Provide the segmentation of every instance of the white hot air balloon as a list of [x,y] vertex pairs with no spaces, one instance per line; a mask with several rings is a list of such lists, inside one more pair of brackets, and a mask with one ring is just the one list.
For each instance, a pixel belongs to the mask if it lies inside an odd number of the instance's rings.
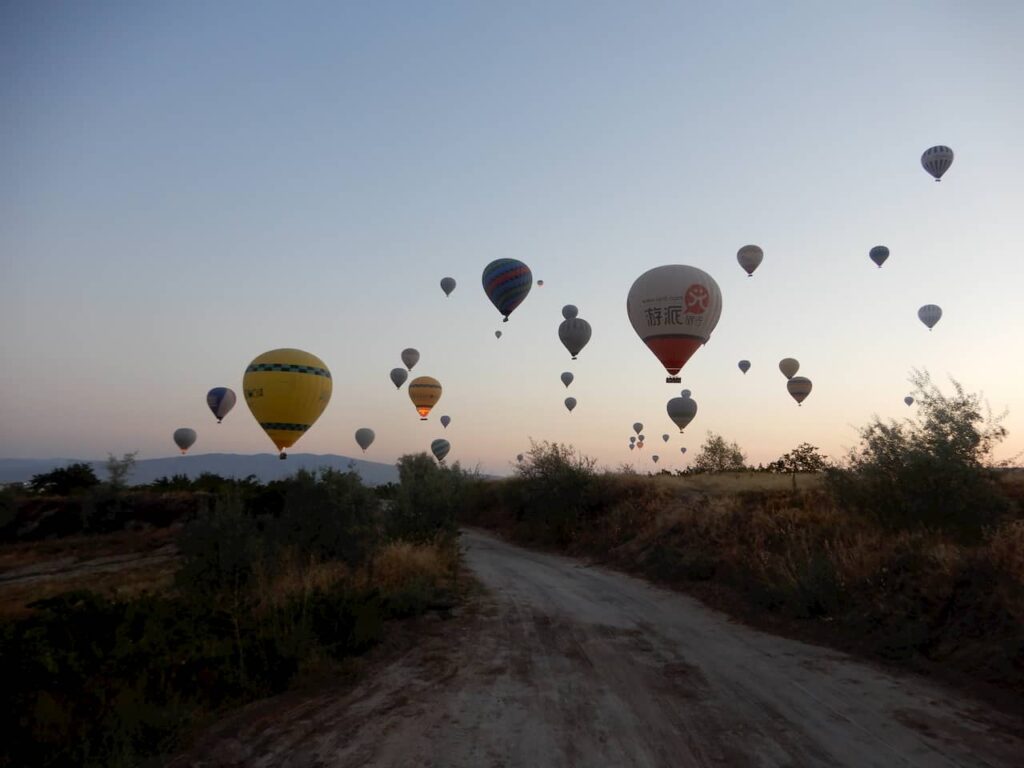
[[667,443],[669,441],[670,437],[670,435],[668,434],[663,434],[662,437],[663,441]]
[[451,417],[447,415],[442,415],[440,418],[440,422],[443,428],[447,428],[451,421]]
[[668,401],[666,408],[669,417],[679,428],[681,434],[684,429],[693,419],[696,415],[697,411],[697,404],[690,396],[682,396],[677,398],[673,398]]
[[800,364],[795,358],[785,358],[779,361],[779,369],[787,379],[791,379],[799,371]]
[[580,318],[565,319],[559,326],[558,331],[559,339],[569,352],[573,360],[577,359],[577,356],[590,340],[592,332],[591,326],[587,321]]
[[372,429],[364,427],[356,430],[355,435],[355,441],[363,451],[365,453],[366,449],[375,441],[375,434]]
[[563,384],[567,387],[572,383],[574,379],[574,375],[570,372],[566,371],[561,374],[560,378]]
[[750,369],[751,365],[750,361],[744,359],[739,361],[738,366],[744,375]]
[[737,259],[740,266],[747,272],[748,277],[752,277],[753,273],[763,260],[763,251],[759,246],[753,245],[746,245],[739,249],[737,253]]
[[634,330],[659,360],[669,374],[668,383],[679,383],[678,373],[702,344],[706,343],[719,320],[722,308],[722,298],[719,286],[709,274],[692,266],[680,265],[666,265],[649,270],[636,279],[629,292],[627,300],[627,313]]
[[430,445],[430,449],[439,463],[443,463],[450,450],[450,444],[448,440],[442,439],[434,439]]
[[190,428],[177,428],[173,434],[173,441],[180,450],[181,454],[186,454],[188,449],[196,442],[197,434],[195,430]]
[[918,312],[918,316],[921,322],[927,326],[930,331],[942,317],[942,310],[939,306],[932,304],[928,304],[919,308]]
[[643,428],[643,424],[639,422],[635,422],[632,426],[634,430],[638,435],[642,432]]
[[924,169],[938,182],[951,165],[954,158],[954,154],[952,149],[946,146],[938,145],[928,149],[922,154],[921,163]]
[[408,376],[408,372],[403,368],[395,368],[390,371],[390,379],[398,389],[404,384]]
[[572,397],[567,397],[564,401],[565,406],[569,412],[572,412],[575,407],[576,407],[577,403],[576,399]]
[[405,348],[401,354],[401,359],[403,363],[410,372],[420,358],[420,353],[415,348]]
[[574,305],[568,304],[562,307],[562,314],[564,319],[569,320],[576,318],[578,315],[578,308]]
[[440,282],[440,286],[446,296],[449,296],[454,290],[456,286],[456,282],[454,278],[450,277],[444,277]]
[[914,403],[914,399],[913,397],[908,395],[904,399],[905,404],[909,407],[910,406]]
[[804,376],[795,376],[787,381],[787,390],[799,406],[803,402],[810,393],[812,389],[812,382]]
[[869,257],[880,269],[883,263],[888,259],[890,252],[886,246],[882,245],[878,245],[870,249],[869,253]]

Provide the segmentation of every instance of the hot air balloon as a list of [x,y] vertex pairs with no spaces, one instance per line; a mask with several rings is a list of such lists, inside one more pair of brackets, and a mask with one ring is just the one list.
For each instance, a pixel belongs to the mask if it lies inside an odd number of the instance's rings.
[[563,384],[567,387],[572,383],[574,379],[574,375],[570,372],[566,371],[561,374],[560,378]]
[[939,182],[944,174],[949,168],[953,162],[954,156],[953,150],[946,146],[939,145],[931,147],[924,152],[921,158],[921,163],[924,169]]
[[914,401],[913,397],[908,395],[904,399],[905,403],[908,407],[912,405]]
[[529,293],[533,280],[530,268],[522,262],[514,259],[498,259],[487,265],[482,274],[483,289],[490,300],[507,322],[510,314],[519,306]]
[[544,283],[544,279],[543,281],[542,279],[537,281],[537,284],[539,287],[543,287]]
[[746,245],[739,249],[737,253],[737,260],[740,265],[747,273],[749,278],[753,273],[761,263],[764,255],[762,249],[755,245]]
[[940,307],[932,304],[921,306],[918,312],[918,318],[931,330],[942,317],[942,311]]
[[669,434],[663,434],[662,437],[663,441],[667,443],[668,442],[670,438]]
[[497,339],[500,339],[503,335],[501,330],[497,330],[493,333]]
[[406,380],[408,376],[406,369],[402,368],[395,368],[390,371],[390,378],[397,388],[401,388],[402,385]]
[[524,456],[522,453],[518,453],[516,458],[518,462],[522,462],[524,460]]
[[701,345],[707,342],[720,317],[722,306],[721,292],[713,278],[702,270],[686,265],[667,265],[648,270],[633,283],[627,299],[627,313],[634,330],[660,361],[670,375],[665,381],[677,384],[681,380],[676,375]]
[[375,434],[373,430],[365,427],[356,430],[355,435],[355,441],[363,451],[365,453],[366,449],[374,442]]
[[744,359],[739,361],[738,366],[744,375],[750,369],[751,365],[750,361]]
[[574,360],[582,349],[590,340],[592,331],[588,322],[580,318],[565,319],[558,327],[558,335],[560,340],[569,352]]
[[222,387],[217,387],[210,390],[207,394],[207,404],[219,424],[234,406],[236,402],[236,394],[230,388]]
[[685,447],[681,447],[680,450],[681,454],[685,454],[687,452],[687,448]]
[[572,397],[567,397],[564,402],[564,405],[570,413],[575,408],[577,404],[577,400]]
[[656,463],[658,462],[660,457],[657,455],[652,455],[652,457],[651,457],[654,463]]
[[578,308],[574,305],[568,304],[562,307],[562,314],[564,319],[569,320],[576,318],[578,315]]
[[410,381],[408,388],[409,396],[421,417],[425,422],[430,411],[439,400],[442,393],[441,384],[434,378],[427,376],[422,376]]
[[445,458],[449,452],[451,447],[449,441],[442,439],[436,439],[431,442],[430,449],[439,463],[443,463]]
[[440,282],[440,286],[446,296],[450,296],[456,286],[456,282],[454,278],[450,277],[444,277]]
[[406,348],[401,353],[401,359],[403,363],[410,372],[414,366],[415,366],[420,358],[420,353],[415,348]]
[[449,424],[450,424],[451,420],[450,416],[446,415],[441,415],[440,420],[442,427],[446,429]]
[[636,442],[637,439],[636,436],[630,436],[629,441],[630,439],[630,443],[632,443]]
[[787,379],[791,379],[798,372],[800,365],[796,359],[792,358],[785,358],[779,361],[779,369]]
[[690,396],[682,396],[677,398],[673,398],[668,401],[666,408],[669,417],[679,428],[681,434],[684,429],[693,419],[696,415],[697,411],[697,404]]
[[181,454],[186,454],[188,449],[194,444],[197,438],[197,432],[190,428],[177,428],[173,434],[173,439],[175,443],[180,450]]
[[688,389],[685,389],[681,390],[681,397],[683,398],[687,398],[691,397],[692,392]]
[[799,376],[795,376],[787,381],[787,390],[799,406],[810,393],[812,388],[812,382],[805,377]]
[[630,450],[634,450],[635,449],[635,445],[634,443],[630,443],[629,446],[628,446]]
[[883,245],[879,245],[870,249],[869,254],[870,259],[880,268],[890,255],[889,249]]
[[642,432],[643,428],[643,424],[639,422],[635,422],[632,426],[634,430],[638,435]]
[[642,434],[641,433],[638,437],[638,441],[639,443],[643,443],[645,440],[645,436]]
[[328,404],[332,393],[332,375],[321,359],[307,352],[288,348],[269,351],[255,358],[246,369],[243,378],[243,388],[246,402],[256,420],[279,450],[281,459],[287,458],[285,449],[291,446],[314,424]]
[[640,440],[638,440],[636,444],[636,445],[638,449],[642,449],[644,446],[644,441]]

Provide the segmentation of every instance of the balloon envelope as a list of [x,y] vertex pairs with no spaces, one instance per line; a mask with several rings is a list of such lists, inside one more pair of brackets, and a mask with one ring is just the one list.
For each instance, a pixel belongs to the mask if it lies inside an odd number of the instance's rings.
[[701,345],[707,342],[719,319],[722,307],[722,296],[718,285],[709,274],[692,266],[680,265],[666,265],[649,270],[640,276],[631,287],[627,300],[627,314],[635,331],[658,359],[670,375],[668,382],[679,382],[677,374]]
[[562,373],[560,377],[561,381],[567,387],[572,383],[574,379],[574,375],[570,372],[567,371]]
[[662,437],[663,441],[667,443],[668,442],[670,438],[669,434],[663,434]]
[[440,282],[440,286],[446,296],[450,296],[456,286],[456,282],[454,278],[450,277],[444,277]]
[[421,420],[426,420],[429,413],[439,400],[442,393],[442,387],[436,379],[428,376],[422,376],[410,381],[408,389],[409,396],[421,417]]
[[792,397],[800,405],[810,393],[812,389],[812,382],[805,377],[797,376],[787,380],[787,389]]
[[564,404],[568,411],[570,412],[576,407],[577,403],[576,399],[572,397],[567,397],[564,402]]
[[911,396],[905,396],[904,401],[907,406],[911,406],[914,402],[914,398]]
[[637,422],[632,425],[634,430],[638,435],[642,432],[643,428],[643,424],[639,422]]
[[657,463],[659,460],[659,456],[657,455],[652,455],[652,459],[654,463]]
[[751,365],[750,361],[744,359],[739,361],[738,366],[739,368],[744,374],[750,369]]
[[365,452],[368,447],[374,442],[375,434],[373,430],[368,428],[361,428],[356,430],[355,435],[355,440],[361,449]]
[[436,439],[431,442],[430,449],[439,463],[443,462],[450,450],[450,442],[444,439]]
[[918,311],[918,318],[931,330],[942,317],[942,309],[938,306],[933,304],[929,304],[921,307]]
[[869,258],[880,268],[890,255],[889,249],[886,246],[880,245],[872,248],[869,252]]
[[286,348],[269,351],[255,358],[246,369],[243,378],[244,398],[254,417],[281,453],[281,458],[285,458],[285,449],[293,445],[317,420],[329,403],[332,392],[332,377],[324,362],[312,354],[297,349]]
[[501,330],[497,330],[494,332],[496,339],[500,339],[503,335]]
[[446,415],[442,415],[440,419],[441,424],[445,429],[450,424],[451,420],[450,416]]
[[408,372],[403,368],[395,368],[390,371],[390,379],[395,385],[399,389],[406,380],[408,376]]
[[524,458],[524,456],[522,453],[518,453],[520,454],[517,454],[517,460],[518,462],[522,462]]
[[210,390],[207,394],[207,404],[219,423],[236,404],[236,395],[232,389],[224,387],[217,387]]
[[175,443],[180,450],[184,455],[190,447],[195,443],[197,436],[196,431],[190,428],[177,428],[173,434],[173,439]]
[[681,454],[685,454],[687,452],[687,448],[685,447],[681,447],[680,450]]
[[787,379],[791,379],[798,371],[800,366],[799,362],[793,358],[785,358],[779,361],[779,369]]
[[578,313],[578,308],[574,305],[568,304],[562,307],[562,314],[564,319],[569,320],[577,317]]
[[946,146],[938,145],[930,148],[925,151],[921,158],[921,163],[924,169],[938,182],[951,165],[954,158],[954,154],[952,149]]
[[403,363],[410,372],[420,358],[420,353],[414,348],[406,348],[401,353],[401,359]]
[[482,276],[483,289],[490,300],[507,322],[508,317],[522,302],[531,290],[533,280],[530,268],[522,262],[514,259],[499,259],[493,261],[484,268]]
[[681,433],[697,414],[697,404],[691,397],[679,397],[670,399],[666,406],[666,410],[670,419],[679,427]]
[[753,245],[746,245],[739,249],[737,253],[737,260],[741,267],[747,272],[750,277],[763,260],[763,251],[759,246]]
[[558,331],[559,339],[569,352],[574,360],[584,346],[589,342],[592,332],[591,327],[587,321],[579,318],[565,319],[560,325]]

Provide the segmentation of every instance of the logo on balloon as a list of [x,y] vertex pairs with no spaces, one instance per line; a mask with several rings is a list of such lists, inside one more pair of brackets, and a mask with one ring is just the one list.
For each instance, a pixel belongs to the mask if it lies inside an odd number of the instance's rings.
[[685,310],[687,314],[703,314],[708,308],[710,297],[710,293],[705,287],[699,284],[693,284],[687,290],[684,296]]

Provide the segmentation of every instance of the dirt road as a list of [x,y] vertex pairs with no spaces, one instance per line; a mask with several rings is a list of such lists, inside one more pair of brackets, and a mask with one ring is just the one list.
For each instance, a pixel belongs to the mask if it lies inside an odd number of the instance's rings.
[[560,557],[526,551],[477,532],[463,536],[469,565],[489,591],[477,613],[455,619],[456,635],[438,633],[343,697],[321,695],[282,709],[253,711],[232,735],[191,765],[389,766],[525,766],[1020,766],[1024,761],[1022,723],[913,677],[896,678],[836,652],[768,635],[732,622],[694,600],[623,575]]

